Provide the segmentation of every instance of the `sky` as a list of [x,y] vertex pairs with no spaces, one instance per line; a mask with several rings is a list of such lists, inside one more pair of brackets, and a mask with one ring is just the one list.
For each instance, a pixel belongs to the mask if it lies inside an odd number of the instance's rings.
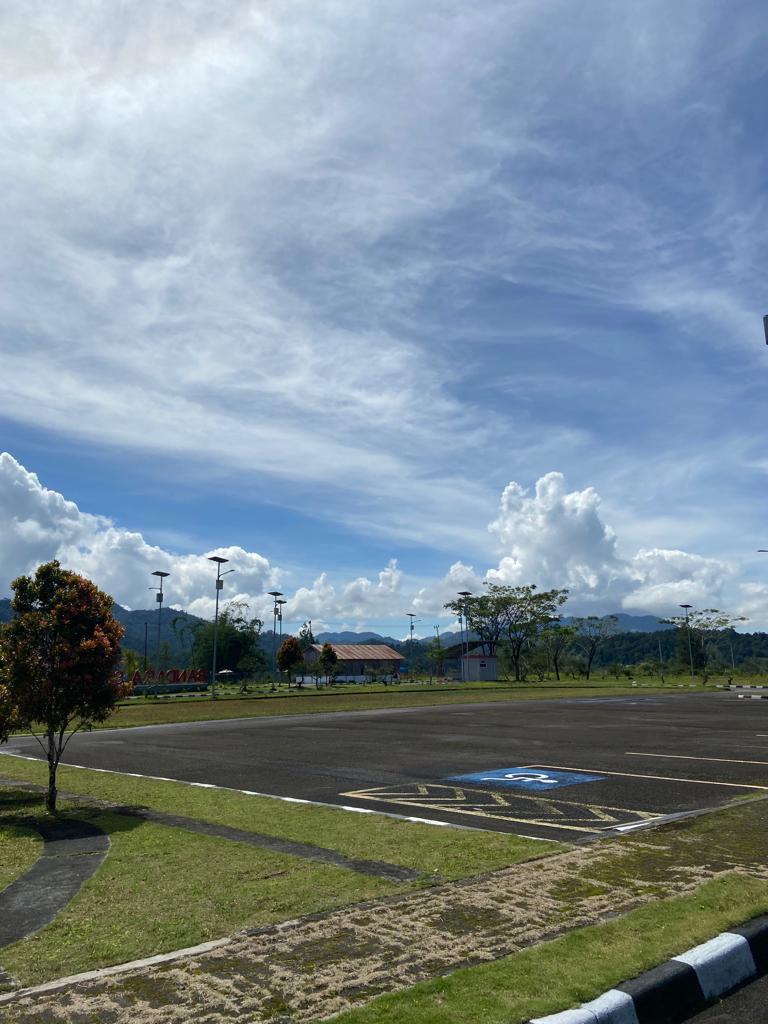
[[231,558],[224,594],[268,619],[275,587],[288,598],[284,621],[402,633],[410,611],[422,635],[452,621],[442,607],[461,588],[480,593],[484,581],[568,588],[570,614],[673,613],[682,602],[748,616],[750,629],[768,628],[768,528],[765,521],[767,349],[763,335],[768,255],[768,21],[760,0],[593,0],[587,5],[565,0],[370,0],[216,0],[49,3],[8,0],[0,14],[0,253],[4,285],[0,297],[0,594],[9,596],[11,579],[52,557],[87,575],[129,608],[152,607],[151,570],[168,570],[167,602],[205,616],[214,610],[212,553]]

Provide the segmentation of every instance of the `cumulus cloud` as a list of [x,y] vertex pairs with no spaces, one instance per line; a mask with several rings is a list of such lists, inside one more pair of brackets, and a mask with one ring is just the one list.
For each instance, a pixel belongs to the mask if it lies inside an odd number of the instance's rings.
[[234,587],[242,598],[252,599],[280,581],[281,573],[262,555],[235,547],[197,554],[178,555],[146,542],[141,534],[117,527],[109,518],[84,512],[60,494],[43,486],[36,475],[28,471],[6,452],[0,455],[0,510],[5,526],[0,535],[0,562],[6,590],[11,579],[31,572],[42,562],[56,558],[65,566],[86,575],[125,606],[142,608],[150,605],[151,571],[169,571],[173,578],[165,583],[168,602],[202,615],[212,613],[214,598],[206,596],[212,591],[212,566],[206,555],[215,553],[230,559],[238,569]]
[[0,535],[0,566],[6,585],[17,575],[32,572],[41,562],[57,557],[64,565],[88,576],[120,603],[132,607],[148,607],[152,571],[158,569],[172,573],[166,584],[167,603],[205,617],[213,614],[213,570],[207,556],[215,553],[227,558],[237,573],[227,579],[226,597],[245,602],[269,624],[273,602],[266,592],[274,588],[285,590],[284,617],[291,622],[312,619],[316,628],[344,623],[351,629],[389,620],[402,623],[408,610],[425,621],[446,618],[444,605],[462,589],[481,594],[484,581],[513,585],[535,583],[539,588],[568,587],[570,613],[620,611],[670,614],[683,602],[701,606],[721,603],[725,594],[732,610],[754,617],[766,589],[753,583],[734,590],[735,568],[724,561],[679,550],[645,548],[628,558],[620,553],[617,537],[602,517],[599,496],[593,488],[569,491],[564,475],[552,471],[538,480],[532,494],[515,481],[504,488],[497,517],[488,525],[501,550],[498,565],[483,572],[459,560],[453,563],[443,577],[415,586],[394,558],[372,578],[364,575],[336,584],[325,571],[310,585],[289,589],[287,573],[261,554],[235,546],[208,552],[178,554],[148,543],[141,534],[120,527],[106,517],[81,511],[77,505],[44,485],[8,453],[0,454],[0,513],[6,526]]
[[579,491],[569,491],[563,473],[550,472],[537,481],[533,495],[516,482],[511,482],[503,491],[499,515],[489,526],[503,553],[497,568],[488,571],[486,578],[496,583],[516,585],[534,582],[538,587],[568,587],[571,607],[606,612],[621,610],[670,614],[681,603],[704,604],[719,600],[725,586],[732,580],[735,568],[720,560],[678,550],[642,549],[629,559],[620,553],[617,536],[601,515],[601,498],[592,486]]

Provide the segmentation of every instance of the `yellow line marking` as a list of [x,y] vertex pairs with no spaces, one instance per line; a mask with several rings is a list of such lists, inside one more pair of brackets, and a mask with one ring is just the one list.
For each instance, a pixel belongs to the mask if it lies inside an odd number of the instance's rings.
[[768,791],[768,786],[703,780],[688,779],[684,778],[659,776],[644,774],[610,771],[600,768],[591,768],[587,769],[564,766],[558,766],[537,764],[537,765],[520,766],[530,768],[546,768],[551,770],[574,771],[635,778],[642,778],[661,781],[671,781],[713,786],[720,786],[732,788],[743,788]]
[[661,758],[688,759],[702,761],[758,765],[768,765],[768,761],[756,760],[747,760],[707,757],[703,757],[690,755],[676,755],[645,752],[637,752],[627,751],[626,755]]
[[[486,812],[457,808],[453,808],[449,811],[453,813],[518,823],[522,823],[528,825],[533,824],[543,827],[591,833],[602,830],[598,827],[593,828],[551,823],[529,818],[520,818],[491,814]],[[402,803],[411,806],[434,810],[445,810],[444,805],[434,805],[419,801],[400,801],[392,800],[386,797],[373,796],[363,793],[348,792],[340,794],[341,796],[362,799],[393,803]]]
[[[470,806],[449,806],[456,801],[456,797],[430,796],[430,802],[414,799],[415,793],[387,792],[387,787],[375,787],[370,789],[346,792],[339,795],[348,798],[393,803],[435,810],[446,810],[453,813],[490,818],[496,820],[534,824],[540,826],[592,833],[612,827],[597,822],[613,822],[620,825],[620,818],[608,813],[612,811],[622,815],[633,815],[635,820],[651,821],[661,816],[660,812],[652,812],[563,801],[552,801],[538,797],[515,794],[515,799],[536,805],[541,811],[560,818],[569,817],[576,820],[588,821],[588,817],[579,817],[579,810],[587,810],[597,819],[593,827],[570,825],[533,818],[524,818],[492,813],[479,808],[489,805],[477,800]],[[478,795],[483,798],[501,802],[495,799],[499,795],[483,790],[476,790],[465,787],[459,791],[465,793]],[[456,792],[458,787],[443,786],[433,783],[429,788],[435,790],[444,789]],[[424,788],[424,784],[413,784],[419,792]]]

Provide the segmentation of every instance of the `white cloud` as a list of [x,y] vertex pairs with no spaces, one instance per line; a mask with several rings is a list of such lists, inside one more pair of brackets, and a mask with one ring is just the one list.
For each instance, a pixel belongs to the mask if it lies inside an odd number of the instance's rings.
[[244,598],[252,600],[280,580],[280,573],[261,555],[234,547],[198,554],[178,555],[147,543],[140,533],[119,528],[108,518],[81,512],[75,504],[43,486],[35,474],[29,472],[6,452],[0,455],[0,512],[5,526],[0,535],[0,563],[6,591],[11,580],[18,575],[31,573],[41,562],[56,558],[64,565],[89,577],[119,602],[130,607],[145,608],[152,603],[148,588],[155,582],[150,575],[154,570],[169,571],[171,576],[164,585],[168,603],[204,615],[213,613],[213,579],[216,573],[206,555],[215,553],[228,558],[237,569],[234,586],[227,586],[231,593],[236,588]]
[[724,588],[732,579],[735,574],[734,567],[720,560],[676,550],[652,549],[638,551],[631,562],[633,574],[638,582],[638,586],[624,598],[623,607],[629,611],[636,609],[679,613],[679,605],[686,603],[699,607],[716,604],[721,600]]
[[538,479],[533,497],[519,483],[511,482],[503,492],[499,516],[488,526],[504,554],[497,569],[490,571],[488,577],[495,582],[514,585],[534,582],[541,587],[567,587],[578,600],[604,602],[619,597],[626,589],[628,582],[628,566],[617,554],[615,534],[602,520],[600,514],[600,497],[592,487],[568,493],[564,474],[551,472]]
[[393,559],[373,578],[362,576],[336,585],[325,571],[311,585],[289,590],[286,573],[261,554],[233,546],[211,552],[179,554],[146,542],[141,534],[118,527],[109,518],[81,511],[74,503],[47,488],[8,453],[0,454],[0,513],[6,526],[0,536],[0,566],[6,588],[14,576],[31,572],[42,562],[56,557],[67,567],[83,573],[127,607],[150,607],[151,571],[158,569],[171,573],[165,584],[167,603],[206,617],[213,615],[215,572],[207,556],[215,553],[229,559],[236,573],[226,579],[225,599],[244,600],[269,626],[273,614],[269,589],[284,589],[286,624],[311,619],[315,628],[365,628],[391,621],[391,630],[401,628],[409,610],[416,615],[426,636],[434,622],[447,619],[443,606],[462,589],[481,594],[484,580],[508,584],[535,583],[539,588],[569,587],[569,613],[626,611],[672,614],[683,601],[700,607],[716,605],[763,622],[766,588],[759,584],[737,584],[735,567],[728,562],[679,550],[644,548],[628,559],[619,555],[616,536],[601,516],[599,496],[593,488],[569,492],[563,474],[552,472],[539,479],[532,495],[514,481],[503,492],[499,514],[489,528],[500,546],[500,564],[482,573],[458,560],[443,577],[416,586]]

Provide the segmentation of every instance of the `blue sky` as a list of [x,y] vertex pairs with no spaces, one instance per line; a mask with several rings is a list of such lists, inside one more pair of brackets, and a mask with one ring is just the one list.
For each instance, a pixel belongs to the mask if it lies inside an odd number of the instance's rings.
[[8,528],[0,545],[1,584],[54,554],[92,576],[126,605],[140,606],[151,566],[171,569],[176,603],[207,614],[211,600],[206,553],[232,547],[239,595],[264,611],[264,591],[277,584],[289,596],[291,615],[353,626],[399,620],[414,608],[430,626],[457,585],[479,588],[485,578],[571,587],[570,611],[672,611],[679,602],[726,607],[768,627],[768,571],[754,551],[768,545],[763,510],[768,459],[765,453],[766,172],[768,24],[759,2],[492,2],[235,2],[96,4],[74,2],[65,10],[45,4],[5,4],[0,85],[4,296],[0,302],[0,443],[0,503]]

